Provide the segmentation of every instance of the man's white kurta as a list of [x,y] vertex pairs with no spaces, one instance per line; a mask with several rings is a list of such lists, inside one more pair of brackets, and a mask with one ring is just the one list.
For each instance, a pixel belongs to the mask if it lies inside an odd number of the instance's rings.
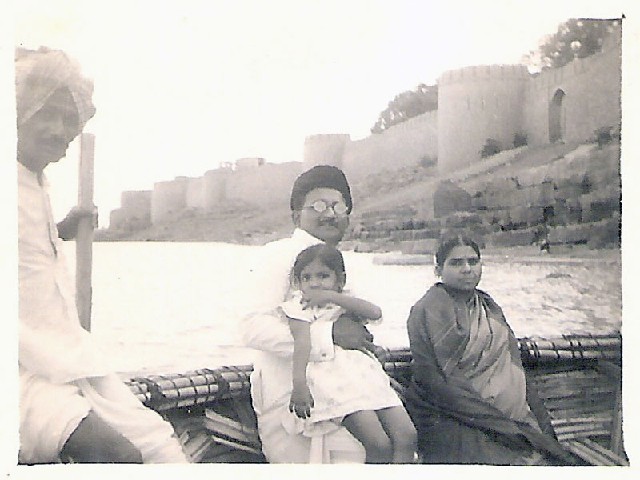
[[80,325],[74,299],[74,290],[51,211],[44,175],[39,185],[37,174],[18,163],[19,305],[20,328],[19,333],[19,362],[22,367],[55,383],[65,383],[80,378],[104,375],[112,371],[88,333]]
[[19,303],[20,461],[27,463],[55,462],[67,439],[90,410],[94,412],[133,443],[140,451],[145,462],[185,462],[186,458],[173,434],[173,428],[153,411],[144,407],[115,374],[89,333],[81,327],[77,313],[71,279],[53,218],[46,188],[46,179],[18,163]]

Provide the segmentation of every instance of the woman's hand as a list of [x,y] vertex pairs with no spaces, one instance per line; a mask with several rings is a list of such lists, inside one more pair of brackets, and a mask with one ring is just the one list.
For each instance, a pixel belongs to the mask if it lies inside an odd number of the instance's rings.
[[314,406],[314,401],[307,384],[302,385],[294,385],[290,401],[289,408],[290,412],[295,413],[300,418],[305,419],[311,416],[311,410]]

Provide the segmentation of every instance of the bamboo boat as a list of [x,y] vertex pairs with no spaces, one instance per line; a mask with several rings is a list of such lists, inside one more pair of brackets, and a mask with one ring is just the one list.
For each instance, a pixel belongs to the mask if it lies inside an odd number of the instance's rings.
[[[588,465],[630,465],[623,448],[622,429],[622,339],[619,333],[604,335],[567,335],[549,338],[519,338],[519,347],[528,380],[536,386],[558,440],[565,448]],[[257,428],[257,420],[251,404],[250,389],[251,365],[238,365],[171,374],[132,378],[126,383],[133,393],[148,407],[156,411],[171,423],[190,461],[200,463],[265,463]],[[91,276],[93,228],[91,219],[83,219],[76,243],[76,298],[80,321],[85,329],[90,330],[91,310]],[[401,398],[410,378],[411,352],[407,349],[379,349],[376,354]],[[79,204],[86,208],[93,208],[93,160],[94,138],[89,134],[82,134],[79,168]]]
[[[622,429],[622,339],[619,333],[604,335],[568,335],[550,338],[519,338],[519,347],[528,380],[534,384],[547,411],[557,439],[566,449],[587,465],[630,465],[623,448]],[[257,420],[251,404],[250,389],[251,365],[239,365],[181,373],[132,378],[126,384],[145,405],[159,413],[172,424],[183,448],[192,462],[205,463],[265,463],[257,428]],[[77,301],[82,325],[90,331],[91,299],[91,257],[92,227],[86,219],[82,234],[77,240]],[[379,349],[376,354],[401,398],[410,378],[411,352],[407,349]],[[93,205],[93,137],[84,135],[80,158],[79,184],[79,204],[89,208]]]
[[[528,379],[534,383],[547,410],[558,441],[586,465],[629,465],[622,443],[621,346],[621,334],[606,335],[568,335],[550,338],[519,338],[519,346]],[[133,378],[126,383],[143,403],[158,412],[173,425],[186,453],[192,462],[213,463],[264,463],[254,412],[251,405],[249,376],[252,370],[251,364],[210,369],[205,369],[184,373]],[[411,353],[408,349],[380,349],[376,354],[390,377],[394,387],[401,396],[410,378]]]

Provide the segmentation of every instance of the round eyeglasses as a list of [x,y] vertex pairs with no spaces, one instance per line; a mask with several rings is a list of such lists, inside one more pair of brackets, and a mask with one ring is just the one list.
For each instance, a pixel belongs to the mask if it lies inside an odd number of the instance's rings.
[[340,201],[330,203],[326,201],[322,200],[316,200],[313,204],[303,207],[304,209],[313,210],[318,213],[322,214],[330,207],[336,215],[343,215],[347,213],[348,208],[344,202]]

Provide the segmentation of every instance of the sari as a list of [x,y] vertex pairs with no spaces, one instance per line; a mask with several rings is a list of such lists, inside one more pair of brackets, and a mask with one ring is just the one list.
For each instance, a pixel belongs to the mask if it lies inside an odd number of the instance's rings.
[[545,464],[560,465],[575,464],[576,460],[555,439],[546,410],[531,385],[527,384],[516,339],[500,308],[488,294],[476,289],[470,303],[457,292],[438,282],[412,307],[408,322],[408,330],[413,361],[411,382],[406,393],[406,406],[418,432],[418,450],[423,463],[443,463],[517,465]]

